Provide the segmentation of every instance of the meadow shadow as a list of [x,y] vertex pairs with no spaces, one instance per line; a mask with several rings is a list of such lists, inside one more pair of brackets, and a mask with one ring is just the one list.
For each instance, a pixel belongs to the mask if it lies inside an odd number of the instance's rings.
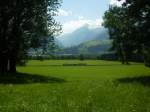
[[45,76],[33,74],[21,73],[17,73],[15,74],[10,74],[0,75],[0,84],[24,84],[39,83],[62,83],[67,82],[63,79],[49,76]]
[[150,76],[141,76],[137,77],[130,77],[117,79],[118,82],[123,83],[138,83],[143,85],[144,86],[150,86]]

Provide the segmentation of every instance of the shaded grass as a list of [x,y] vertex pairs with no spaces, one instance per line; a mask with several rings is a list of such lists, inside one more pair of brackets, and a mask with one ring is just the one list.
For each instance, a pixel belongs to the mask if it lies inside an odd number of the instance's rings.
[[116,79],[121,83],[132,83],[130,84],[135,83],[141,84],[145,86],[149,86],[150,88],[150,76],[140,76],[138,77],[131,77]]
[[14,74],[10,74],[0,75],[0,84],[23,84],[38,83],[60,83],[67,82],[63,79],[49,76],[45,76],[33,74],[21,73],[17,72],[19,73]]

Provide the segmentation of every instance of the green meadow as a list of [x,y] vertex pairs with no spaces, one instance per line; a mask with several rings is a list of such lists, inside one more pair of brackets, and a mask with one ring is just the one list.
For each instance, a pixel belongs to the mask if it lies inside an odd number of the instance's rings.
[[110,61],[92,60],[83,61],[75,60],[53,60],[37,61],[28,61],[27,65],[23,67],[17,67],[18,74],[13,74],[5,75],[0,77],[0,112],[150,112],[150,68],[145,67],[142,63],[132,63],[129,65],[123,65],[119,62]]

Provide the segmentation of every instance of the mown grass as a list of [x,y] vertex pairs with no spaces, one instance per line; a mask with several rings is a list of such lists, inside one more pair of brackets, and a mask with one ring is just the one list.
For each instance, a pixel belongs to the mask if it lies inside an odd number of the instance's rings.
[[[122,65],[118,62],[104,61],[87,61],[69,60],[71,61],[63,60],[52,60],[50,61],[29,61],[26,67],[17,67],[18,74],[11,74],[6,76],[0,77],[0,112],[150,112],[150,69],[139,63],[131,63],[131,65]],[[76,64],[83,65],[80,63],[86,64],[86,66],[63,66],[63,64]]]

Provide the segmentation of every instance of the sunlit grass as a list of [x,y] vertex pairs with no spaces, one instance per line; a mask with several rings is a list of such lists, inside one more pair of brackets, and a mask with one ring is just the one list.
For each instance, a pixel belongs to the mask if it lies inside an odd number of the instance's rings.
[[[21,74],[24,82],[18,81],[18,83],[14,83],[11,79],[9,84],[9,82],[5,82],[6,78],[1,78],[0,89],[0,112],[150,112],[150,69],[145,67],[143,64],[135,63],[131,63],[131,65],[121,65],[120,62],[102,61],[95,61],[89,60],[85,61],[71,60],[70,61],[64,60],[53,60],[49,61],[29,61],[26,67],[18,67],[17,69],[20,73],[12,80],[21,80]],[[63,64],[77,64],[79,63],[86,63],[88,66],[63,66]]]

